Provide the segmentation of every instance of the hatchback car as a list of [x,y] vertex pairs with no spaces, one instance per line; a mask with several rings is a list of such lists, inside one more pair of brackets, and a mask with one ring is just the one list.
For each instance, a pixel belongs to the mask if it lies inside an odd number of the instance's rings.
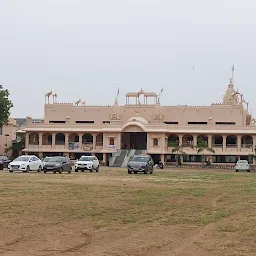
[[137,174],[137,172],[142,172],[145,174],[149,173],[151,174],[153,173],[154,163],[152,157],[148,155],[135,155],[132,159],[128,164],[128,174],[134,173]]
[[72,169],[72,164],[70,160],[65,157],[59,156],[55,156],[53,157],[47,157],[47,161],[45,162],[44,163],[43,169],[44,173],[45,173],[49,171],[56,173],[57,172],[61,173],[64,171],[68,171],[66,172],[71,173]]
[[251,167],[247,160],[238,160],[235,166],[235,170],[236,172],[240,171],[244,171],[244,170],[248,172],[250,172],[251,168]]
[[37,156],[33,155],[23,155],[18,157],[11,162],[9,163],[8,168],[9,172],[18,171],[28,172],[29,171],[36,171],[40,172],[42,170],[42,166],[43,166],[42,162]]

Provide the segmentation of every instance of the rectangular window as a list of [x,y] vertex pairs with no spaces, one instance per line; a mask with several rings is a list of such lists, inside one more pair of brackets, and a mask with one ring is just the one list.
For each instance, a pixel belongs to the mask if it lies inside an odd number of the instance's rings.
[[200,162],[201,164],[202,160],[202,156],[200,155],[184,155],[183,157],[183,161],[186,162]]
[[92,124],[95,122],[93,121],[88,121],[84,120],[86,121],[76,121],[77,124]]
[[66,122],[64,121],[49,121],[49,123],[61,124]]
[[237,162],[237,158],[236,156],[220,155],[215,155],[212,157],[213,163],[235,163]]
[[207,124],[207,122],[188,122],[188,124],[195,124],[200,125]]
[[216,125],[234,125],[237,123],[233,122],[215,122]]
[[0,135],[2,135],[2,124],[0,127]]
[[163,123],[167,124],[178,124],[178,122],[172,122],[171,122],[168,121]]

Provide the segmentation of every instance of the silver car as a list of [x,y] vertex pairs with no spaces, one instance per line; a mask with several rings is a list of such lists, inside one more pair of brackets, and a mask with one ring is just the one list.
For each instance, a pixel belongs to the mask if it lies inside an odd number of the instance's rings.
[[245,171],[250,172],[251,168],[251,167],[247,160],[241,160],[237,161],[237,162],[235,166],[235,170],[236,172],[241,171]]

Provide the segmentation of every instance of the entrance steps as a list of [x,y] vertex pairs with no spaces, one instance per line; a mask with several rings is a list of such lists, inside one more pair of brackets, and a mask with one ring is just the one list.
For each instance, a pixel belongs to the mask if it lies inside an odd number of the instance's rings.
[[112,167],[127,167],[128,162],[132,159],[134,155],[146,155],[147,150],[137,150],[133,149],[131,150],[117,150],[117,152],[112,154],[112,155],[109,160],[109,166]]

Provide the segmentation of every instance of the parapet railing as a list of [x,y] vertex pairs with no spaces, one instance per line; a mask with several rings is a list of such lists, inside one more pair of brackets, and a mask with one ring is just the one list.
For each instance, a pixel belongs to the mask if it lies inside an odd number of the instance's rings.
[[[208,168],[211,169],[227,169],[234,170],[235,168],[235,164],[209,164],[211,165],[203,164],[196,164],[190,163],[192,164],[186,164],[176,165],[176,163],[167,163],[166,162],[165,167],[176,168],[184,168],[199,169],[197,168],[204,169]],[[252,165],[251,163],[251,170],[256,170],[256,165]]]

